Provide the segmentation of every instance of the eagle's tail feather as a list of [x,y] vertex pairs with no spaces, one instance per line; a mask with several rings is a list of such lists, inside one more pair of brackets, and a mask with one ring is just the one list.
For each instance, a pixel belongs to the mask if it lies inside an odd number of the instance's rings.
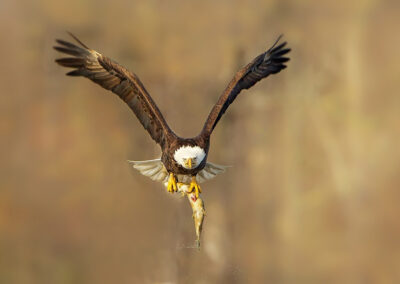
[[[152,159],[154,160],[136,161],[127,161],[132,164],[135,169],[136,169],[142,174],[149,177],[153,180],[165,183],[168,179],[169,175],[161,160],[162,159]],[[198,183],[203,183],[214,178],[219,174],[225,172],[229,166],[218,165],[213,163],[207,162],[205,168],[197,174],[196,178]],[[177,175],[177,181],[189,184],[191,179],[191,176],[181,175]]]
[[224,173],[229,166],[218,165],[210,162],[207,162],[206,165],[203,170],[198,173],[196,177],[198,183],[202,183],[209,180],[214,178],[215,177],[219,174]]
[[161,182],[165,182],[168,178],[168,173],[160,159],[153,159],[155,160],[135,161],[130,161],[128,160],[129,163],[133,164],[133,167],[139,171],[142,174],[149,177],[153,180]]

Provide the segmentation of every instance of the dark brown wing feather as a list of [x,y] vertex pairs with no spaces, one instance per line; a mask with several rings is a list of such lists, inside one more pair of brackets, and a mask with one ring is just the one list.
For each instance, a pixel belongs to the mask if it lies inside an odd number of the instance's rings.
[[202,135],[209,136],[212,132],[218,122],[229,106],[243,89],[248,89],[262,79],[265,78],[271,74],[276,74],[286,67],[285,63],[290,59],[284,56],[291,50],[289,48],[285,48],[286,42],[276,46],[281,37],[279,37],[275,43],[270,49],[256,57],[253,61],[237,72],[232,80],[211,111],[207,119],[202,132]]
[[57,51],[73,56],[64,58],[56,59],[57,63],[64,67],[75,68],[66,74],[70,76],[82,76],[88,78],[104,88],[111,91],[117,95],[128,104],[146,130],[157,143],[163,146],[168,135],[173,134],[168,126],[160,111],[136,75],[132,73],[117,63],[97,52],[89,48],[71,34],[71,35],[82,47],[63,40],[55,40],[59,45],[54,47]]

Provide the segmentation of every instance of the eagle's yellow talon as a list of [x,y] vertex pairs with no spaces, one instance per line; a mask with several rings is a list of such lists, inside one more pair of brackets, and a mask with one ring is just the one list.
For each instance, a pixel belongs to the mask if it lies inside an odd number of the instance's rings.
[[194,176],[193,175],[192,180],[189,187],[188,193],[194,192],[192,191],[195,190],[196,199],[197,198],[199,197],[199,193],[202,193],[201,188],[198,184],[196,180],[196,177]]
[[170,174],[167,187],[167,191],[173,193],[177,191],[178,191],[176,180],[176,179],[173,173],[170,173]]

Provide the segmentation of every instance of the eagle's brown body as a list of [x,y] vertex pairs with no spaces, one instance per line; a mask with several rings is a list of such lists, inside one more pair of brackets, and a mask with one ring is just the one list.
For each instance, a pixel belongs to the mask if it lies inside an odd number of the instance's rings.
[[174,175],[192,176],[192,186],[196,185],[196,176],[205,180],[212,175],[217,173],[223,167],[207,162],[209,147],[210,137],[216,125],[229,106],[241,91],[249,88],[265,77],[279,72],[286,67],[285,63],[290,59],[284,56],[291,50],[286,47],[286,42],[276,46],[280,37],[270,49],[256,57],[254,60],[237,72],[211,111],[200,134],[193,138],[182,138],[177,136],[169,127],[157,106],[137,76],[122,66],[94,50],[90,49],[71,34],[74,39],[81,45],[79,46],[63,40],[57,40],[59,46],[53,47],[58,51],[72,56],[70,57],[56,59],[57,64],[74,69],[66,75],[73,76],[81,76],[86,77],[106,89],[111,91],[120,97],[131,109],[155,142],[159,144],[162,150],[161,161],[163,165],[161,170],[156,160],[136,163],[141,165],[139,170],[157,180],[167,180],[166,173],[170,175],[168,189],[169,191],[171,182],[176,190]]

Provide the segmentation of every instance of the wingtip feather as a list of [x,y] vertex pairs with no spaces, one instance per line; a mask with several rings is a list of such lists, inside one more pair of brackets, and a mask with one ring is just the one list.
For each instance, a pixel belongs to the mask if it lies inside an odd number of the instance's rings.
[[71,32],[67,31],[68,34],[76,41],[82,46],[87,49],[91,49],[87,46],[81,41],[73,34]]
[[80,70],[78,69],[71,71],[65,74],[68,76],[76,77],[78,76],[82,76],[82,74]]
[[[278,43],[281,39],[283,36],[283,34],[280,34],[274,43],[268,50],[269,51],[273,50]],[[285,44],[286,44],[286,42],[282,43]]]

